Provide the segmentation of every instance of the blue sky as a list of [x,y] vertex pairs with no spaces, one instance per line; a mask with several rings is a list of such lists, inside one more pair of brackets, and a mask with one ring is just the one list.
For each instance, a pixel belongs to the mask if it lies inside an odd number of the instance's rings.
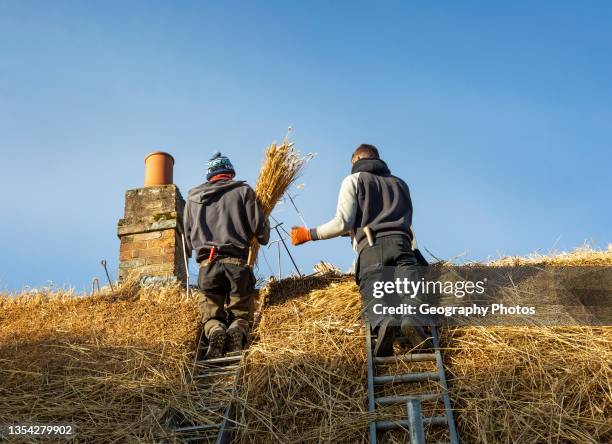
[[[612,81],[612,6],[605,2],[335,2],[45,2],[0,0],[0,249],[0,289],[11,290],[52,283],[85,289],[94,276],[102,277],[101,258],[107,258],[114,279],[118,260],[117,220],[122,216],[124,190],[142,186],[145,154],[162,148],[176,157],[175,181],[183,192],[203,181],[204,163],[216,149],[230,156],[240,177],[254,184],[265,145],[281,139],[291,124],[298,148],[318,153],[304,175],[297,202],[309,226],[326,222],[334,214],[339,184],[350,168],[350,153],[361,141],[376,144],[393,172],[410,184],[415,209],[414,222],[420,244],[442,258],[475,259],[575,247],[590,239],[603,248],[611,241]],[[321,259],[348,268],[354,257],[346,238],[293,247],[299,265],[306,273]],[[282,205],[276,215],[288,225],[300,222],[294,212]],[[262,275],[270,272],[262,261]]]

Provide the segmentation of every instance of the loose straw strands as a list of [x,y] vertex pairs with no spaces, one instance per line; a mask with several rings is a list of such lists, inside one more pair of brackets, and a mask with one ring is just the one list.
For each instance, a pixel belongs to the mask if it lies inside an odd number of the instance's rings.
[[[165,421],[174,411],[197,424],[208,424],[220,420],[206,406],[228,403],[213,391],[199,390],[183,381],[182,374],[192,361],[198,327],[197,300],[186,297],[180,286],[146,289],[131,281],[114,292],[104,290],[93,298],[58,292],[0,296],[0,424],[37,423],[74,423],[80,441],[97,443],[116,442],[176,442]],[[273,281],[268,287],[261,321],[254,334],[236,399],[236,441],[242,443],[367,442],[368,422],[364,338],[359,291],[350,278],[331,274]],[[531,443],[581,442],[586,443],[612,442],[612,387],[612,328],[571,327],[462,327],[442,331],[444,354],[460,437],[474,443],[512,442]],[[612,265],[612,250],[587,252],[565,253],[561,263],[553,257],[540,258],[542,262],[563,265]],[[390,442],[406,442],[406,432],[393,432],[384,437]],[[399,412],[381,412],[378,419],[398,419]]]
[[365,357],[363,329],[359,318],[360,304],[355,284],[348,278],[290,278],[272,286],[256,333],[257,339],[250,349],[237,400],[238,420],[237,442],[252,443],[360,442],[370,417],[364,400],[367,396],[365,382]]
[[612,442],[612,424],[610,417],[612,410],[612,328],[568,327],[551,328],[535,327],[467,327],[450,330],[446,339],[448,345],[447,360],[451,375],[452,393],[458,413],[457,417],[460,433],[475,443],[506,442],[538,443],[578,442],[585,443]]
[[[537,443],[581,442],[588,443],[612,442],[612,386],[612,328],[568,327],[554,328],[530,327],[460,327],[442,331],[443,351],[459,433],[464,440],[476,443],[512,442]],[[240,393],[237,400],[238,422],[237,441],[242,443],[303,442],[367,442],[368,424],[364,339],[360,315],[361,305],[357,287],[346,277],[324,278],[308,277],[288,279],[272,284],[266,297],[261,324],[255,334],[258,338],[247,360]],[[539,256],[527,263],[565,266],[612,265],[612,250],[579,250],[557,256]],[[405,410],[380,409],[378,420],[395,420],[405,416]],[[387,442],[408,442],[406,431],[393,431],[380,436]],[[408,388],[397,385],[384,395],[405,395]],[[440,411],[441,405],[425,405],[423,412]],[[436,432],[431,428],[426,432],[431,436]],[[420,370],[412,367],[401,372]],[[432,437],[434,443],[442,437]]]
[[[264,158],[255,189],[258,202],[267,218],[271,214],[275,206],[289,188],[301,174],[305,165],[313,157],[312,153],[302,157],[299,152],[295,151],[293,143],[286,140],[281,144],[272,143],[265,151]],[[249,264],[252,265],[256,262],[259,245],[256,240],[252,240],[249,258]]]
[[198,329],[197,300],[185,297],[185,293],[178,285],[153,288],[141,288],[136,281],[128,281],[114,291],[103,289],[102,293],[93,297],[76,296],[68,292],[27,293],[20,295],[0,295],[0,424],[71,424],[75,427],[79,442],[103,443],[114,442],[174,442],[173,434],[165,425],[165,420],[174,412],[180,412],[184,417],[198,422],[210,421],[202,406],[209,402],[207,393],[185,383],[182,376],[191,363]]

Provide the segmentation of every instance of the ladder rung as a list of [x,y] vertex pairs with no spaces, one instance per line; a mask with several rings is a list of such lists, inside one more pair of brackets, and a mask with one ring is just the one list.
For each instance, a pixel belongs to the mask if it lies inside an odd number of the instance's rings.
[[220,363],[208,364],[204,361],[200,361],[200,363],[197,363],[195,367],[196,371],[207,371],[205,370],[216,371],[231,368],[236,369],[240,367],[240,362],[231,361]]
[[198,365],[203,365],[221,363],[238,361],[242,358],[243,352],[236,352],[232,353],[229,353],[222,357],[217,358],[200,360],[195,363]]
[[439,379],[439,374],[436,372],[421,372],[417,373],[410,373],[397,375],[393,375],[377,376],[372,379],[375,385],[389,384],[399,382],[397,383],[408,382],[416,382]]
[[[409,420],[397,420],[395,421],[380,421],[376,422],[376,429],[379,431],[383,431],[401,428],[405,429],[409,428]],[[437,416],[435,417],[427,417],[423,418],[423,426],[439,426],[446,425],[447,421],[445,416]]]
[[374,358],[374,362],[378,364],[385,364],[401,362],[412,362],[431,361],[435,361],[436,357],[435,353],[414,353],[410,354],[400,355],[397,356],[379,357]]
[[404,404],[408,401],[413,399],[417,399],[421,401],[431,401],[440,399],[444,395],[441,393],[432,393],[430,394],[418,394],[402,396],[389,396],[376,398],[375,402],[380,405],[387,405]]
[[227,366],[205,367],[198,367],[197,370],[198,374],[205,374],[203,373],[215,374],[222,373],[226,371],[230,371],[236,372],[236,370],[241,366],[237,365],[227,365]]

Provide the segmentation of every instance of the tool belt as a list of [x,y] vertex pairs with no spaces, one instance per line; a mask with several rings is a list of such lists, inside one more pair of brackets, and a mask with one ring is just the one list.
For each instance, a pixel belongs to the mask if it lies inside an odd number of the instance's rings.
[[364,248],[368,246],[372,246],[376,244],[377,237],[379,238],[391,235],[400,235],[406,237],[410,241],[412,241],[411,233],[401,230],[395,230],[397,229],[379,231],[377,232],[369,228],[369,236],[367,232],[368,226],[365,227],[360,227],[355,230],[355,237],[359,237],[361,238],[357,245],[357,251],[360,252]]
[[216,256],[211,259],[206,259],[200,262],[200,267],[206,267],[215,262],[219,262],[223,264],[228,264],[237,265],[243,267],[250,267],[246,259],[238,257],[224,256]]
[[[237,257],[231,257],[227,256],[229,257],[220,257],[214,260],[213,262],[220,262],[223,264],[227,264],[240,265],[244,266],[248,265],[246,259],[244,259]],[[208,259],[204,261],[201,262],[204,263],[209,263]]]
[[[364,229],[368,227],[363,227],[358,229],[362,231],[366,237],[358,244],[356,249],[359,255],[363,249],[369,246],[372,246],[376,244],[376,238],[377,240],[376,232],[370,231],[369,236]],[[423,255],[418,248],[412,249],[411,250],[414,254],[416,258],[418,266],[419,265],[425,266],[430,264],[428,262]],[[383,236],[378,236],[381,237],[392,235],[399,235],[407,238],[411,244],[413,239],[411,232],[384,232]]]
[[210,247],[199,252],[206,258],[200,262],[200,267],[204,267],[210,265],[215,262],[237,265],[238,266],[248,266],[248,257],[240,255],[231,245],[229,249],[224,246],[210,246]]

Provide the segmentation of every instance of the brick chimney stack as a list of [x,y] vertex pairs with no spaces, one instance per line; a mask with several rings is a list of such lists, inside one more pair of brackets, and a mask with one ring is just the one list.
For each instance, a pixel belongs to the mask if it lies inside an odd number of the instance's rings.
[[180,281],[184,284],[187,280],[181,234],[182,230],[182,216],[185,203],[177,186],[172,183],[172,172],[174,160],[169,153],[156,152],[148,155],[145,160],[145,187],[126,191],[124,217],[118,221],[118,235],[120,243],[119,279],[123,280],[131,273],[137,273],[146,282]]

